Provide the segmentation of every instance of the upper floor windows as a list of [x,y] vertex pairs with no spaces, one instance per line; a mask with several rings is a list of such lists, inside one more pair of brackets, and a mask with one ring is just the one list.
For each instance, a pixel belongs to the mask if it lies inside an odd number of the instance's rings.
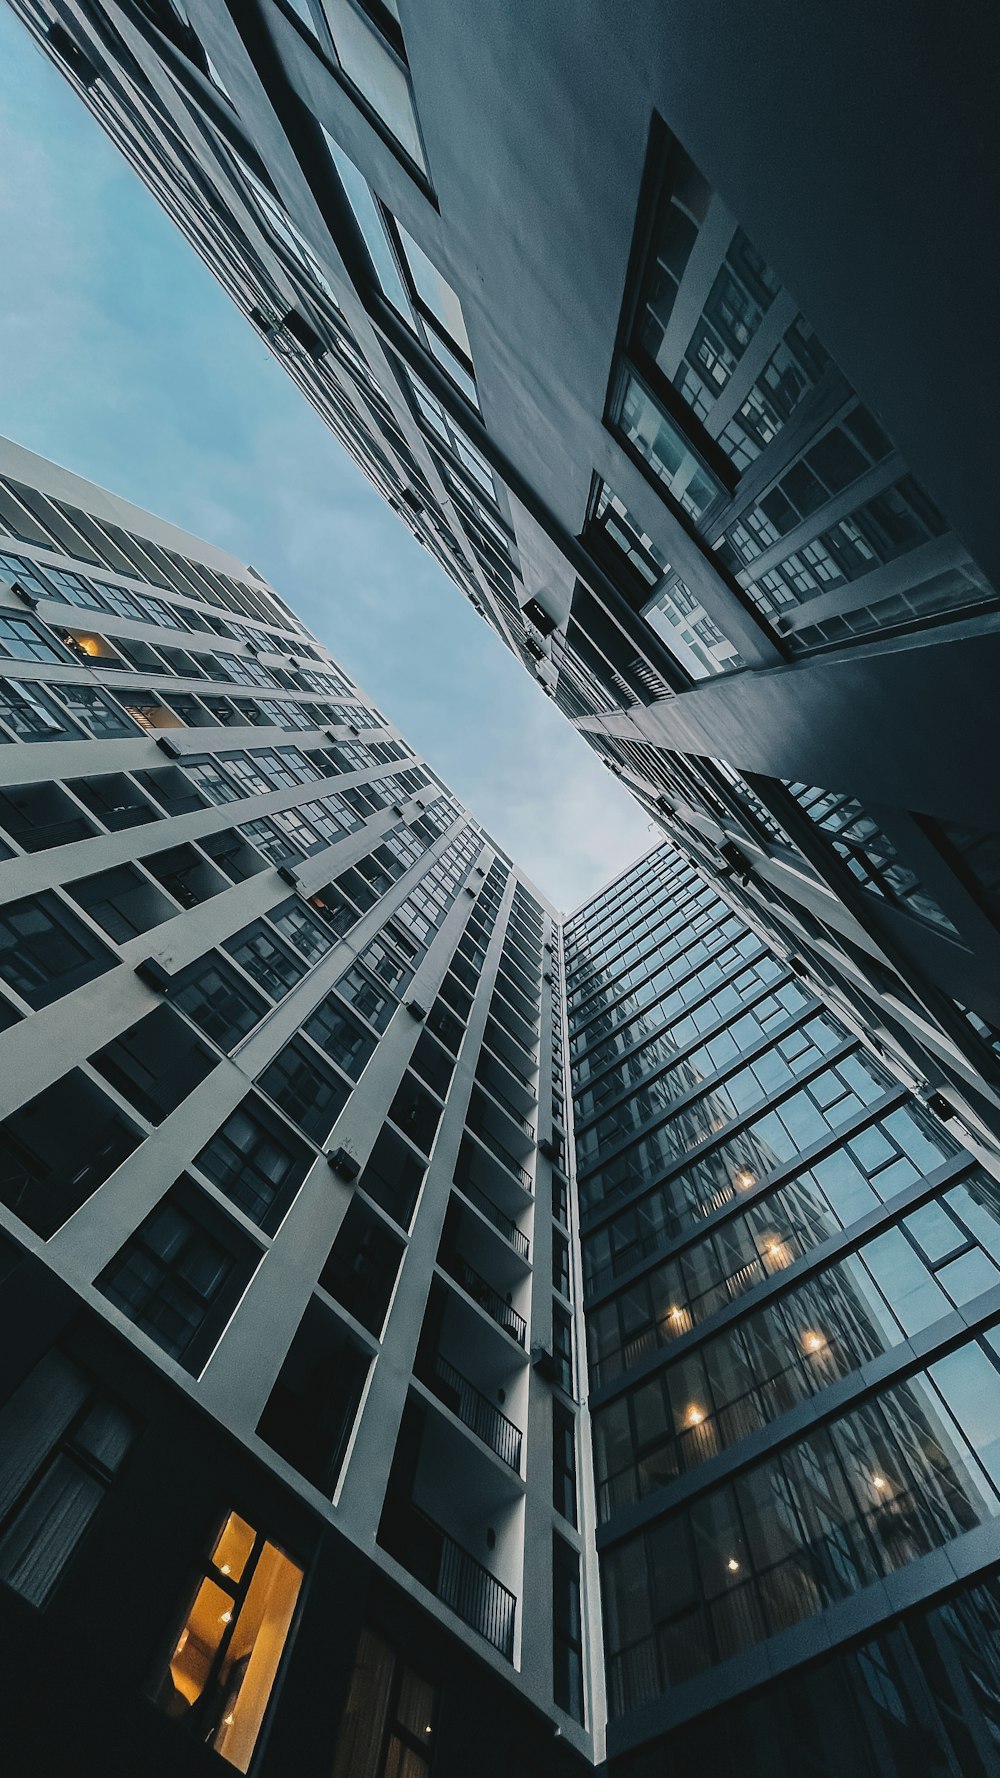
[[[654,153],[655,192],[643,229],[641,262],[624,322],[625,352],[612,380],[607,418],[627,451],[717,551],[720,561],[795,654],[889,627],[896,629],[996,599],[997,594],[948,531],[947,522],[901,463],[886,432],[860,403],[775,274],[674,139],[659,131]],[[850,583],[899,561],[861,608]],[[754,466],[752,503],[739,500],[740,481]],[[816,602],[815,619],[799,622],[796,606]],[[781,436],[794,413],[802,443]],[[850,503],[845,491],[856,482],[859,495]]]
[[900,906],[953,937],[958,937],[956,928],[944,911],[923,886],[912,869],[900,858],[894,845],[856,800],[846,795],[796,783],[787,785],[790,793],[812,822],[829,836],[834,850],[865,889],[874,895]]
[[35,620],[7,613],[0,613],[0,655],[22,660],[61,664],[73,659],[72,655],[60,646],[43,626]]
[[366,180],[328,131],[324,131],[332,158],[364,240],[380,289],[470,402],[478,407],[474,370],[465,322],[458,295],[420,246],[373,193]]
[[126,1241],[97,1280],[98,1288],[119,1310],[167,1354],[195,1374],[200,1372],[238,1303],[260,1256],[259,1248],[186,1178],[175,1185]]
[[290,0],[299,16],[309,25],[348,86],[382,134],[427,178],[427,171],[396,0]]
[[112,955],[83,922],[78,919],[51,892],[9,903],[0,913],[0,976],[35,1009],[44,1007],[112,967]]

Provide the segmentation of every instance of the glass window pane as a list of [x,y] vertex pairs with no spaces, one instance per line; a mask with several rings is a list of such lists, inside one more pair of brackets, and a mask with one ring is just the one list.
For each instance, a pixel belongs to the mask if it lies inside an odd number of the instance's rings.
[[472,356],[459,298],[447,281],[405,229],[397,221],[397,227],[409,270],[418,295],[441,325],[445,332],[467,358]]
[[383,293],[404,318],[412,325],[410,305],[390,246],[378,207],[366,180],[325,128],[324,134],[347,197],[365,242]]
[[349,0],[323,0],[339,61],[345,74],[371,106],[412,160],[426,172],[407,73],[374,27]]

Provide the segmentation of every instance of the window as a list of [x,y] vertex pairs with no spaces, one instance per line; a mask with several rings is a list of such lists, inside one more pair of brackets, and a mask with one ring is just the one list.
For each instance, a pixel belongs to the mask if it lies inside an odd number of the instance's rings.
[[41,624],[31,619],[3,613],[0,617],[0,655],[18,659],[60,664],[73,659],[68,651],[60,647]]
[[411,1147],[389,1127],[384,1127],[376,1140],[359,1182],[366,1194],[400,1227],[409,1228],[425,1171],[425,1164],[418,1160]]
[[[306,1022],[303,1028],[306,1033],[352,1081],[356,1081],[377,1046],[375,1036],[351,1016],[338,996],[330,996]],[[369,992],[377,992],[373,985]]]
[[90,981],[113,966],[114,958],[104,945],[49,892],[39,896],[9,903],[0,912],[0,976],[35,1009],[41,1008]]
[[574,1528],[577,1524],[576,1415],[562,1402],[553,1396],[552,1403],[553,1474],[553,1506]]
[[646,534],[620,498],[604,481],[598,481],[593,509],[585,530],[586,538],[598,559],[609,563],[613,570],[624,567],[629,580],[637,579],[645,586],[654,587],[668,570],[668,563],[652,539]]
[[[478,408],[474,368],[459,297],[419,245],[376,198],[364,178],[327,130],[323,133],[363,237],[380,290],[467,399]],[[350,756],[353,744],[344,743],[341,748]]]
[[137,1431],[136,1423],[110,1398],[100,1391],[77,1365],[59,1353],[50,1353],[37,1364],[0,1410],[0,1579],[34,1606],[45,1605],[80,1540],[124,1462]]
[[322,0],[320,29],[343,75],[384,129],[422,173],[426,173],[408,68],[394,0]]
[[186,1099],[216,1066],[216,1057],[191,1031],[184,1021],[168,1007],[161,1005],[89,1058],[93,1067],[153,1125],[157,1125]]
[[332,941],[319,918],[295,897],[275,908],[268,910],[268,920],[308,961],[310,965],[316,964],[332,947]]
[[244,840],[238,829],[224,829],[213,835],[201,836],[199,840],[200,847],[232,882],[241,882],[265,870],[266,865],[254,847]]
[[329,1069],[307,1043],[296,1037],[280,1052],[258,1078],[258,1086],[318,1145],[325,1140],[350,1096],[349,1086]]
[[552,1285],[567,1301],[571,1300],[570,1251],[568,1240],[555,1229],[553,1229],[552,1266]]
[[795,783],[788,783],[786,788],[813,823],[829,836],[834,850],[845,862],[852,875],[871,893],[904,908],[929,924],[957,937],[955,926],[898,854],[894,845],[856,800],[846,795]]
[[644,619],[665,644],[692,680],[699,680],[717,674],[740,670],[745,663],[733,644],[724,636],[699,600],[680,577],[675,575],[667,587],[659,591],[642,613]]
[[362,1631],[347,1701],[340,1725],[332,1778],[429,1778],[431,1746],[435,1728],[437,1693],[434,1687],[399,1658],[386,1642],[369,1630]]
[[60,683],[51,687],[85,731],[97,738],[115,738],[133,736],[137,733],[135,724],[127,717],[112,698],[96,687]]
[[633,373],[626,378],[617,423],[621,435],[641,462],[647,465],[653,477],[663,485],[684,511],[697,521],[723,492],[722,484],[694,451],[679,427],[659,406]]
[[68,781],[67,787],[110,831],[119,831],[161,819],[160,813],[137,788],[129,777],[121,773],[107,773]]
[[556,1302],[553,1302],[553,1347],[556,1363],[558,1380],[562,1388],[571,1396],[574,1391],[573,1340],[571,1315]]
[[252,1094],[244,1100],[196,1157],[195,1165],[254,1222],[271,1234],[277,1228],[302,1182],[312,1159],[312,1153]]
[[122,865],[77,881],[66,888],[66,892],[117,944],[124,944],[136,936],[175,916],[177,909],[142,872],[132,865]]
[[45,687],[24,681],[0,680],[0,720],[17,738],[31,741],[78,738],[78,731],[61,706]]
[[273,1000],[280,1001],[307,972],[308,966],[277,938],[263,921],[257,921],[226,942],[225,950]]
[[404,1250],[404,1243],[361,1198],[354,1196],[349,1204],[343,1221],[319,1279],[319,1285],[373,1334],[380,1337]]
[[228,886],[224,877],[209,864],[203,855],[190,845],[184,844],[153,854],[144,859],[145,867],[183,908],[190,909],[219,894]]
[[257,1428],[258,1435],[329,1498],[335,1490],[370,1364],[369,1354],[361,1349],[336,1317],[315,1298],[309,1304],[273,1388]]
[[211,955],[193,963],[178,974],[171,989],[172,1003],[187,1016],[226,1053],[230,1053],[270,1010],[269,1003],[220,957]]
[[163,1351],[196,1375],[201,1371],[245,1289],[260,1255],[256,1246],[188,1181],[182,1181],[167,1194],[122,1247],[97,1280],[99,1290]]
[[60,786],[52,782],[7,786],[0,794],[0,824],[25,852],[33,853],[92,837],[98,831]]
[[[383,984],[397,996],[401,995],[411,980],[413,972],[385,940],[384,934],[379,934],[360,955],[359,961]],[[344,985],[353,979],[355,973],[352,969],[342,980],[339,991],[344,992]],[[352,1000],[352,1004],[358,1005],[357,1000]]]
[[221,1528],[205,1572],[181,1623],[168,1664],[154,1691],[155,1703],[170,1716],[187,1718],[194,1737],[210,1746],[238,1771],[247,1772],[281,1662],[303,1578],[303,1569],[232,1511]]
[[579,1557],[574,1550],[559,1534],[553,1534],[553,1695],[557,1704],[580,1723],[584,1721],[582,1642],[582,1620]]

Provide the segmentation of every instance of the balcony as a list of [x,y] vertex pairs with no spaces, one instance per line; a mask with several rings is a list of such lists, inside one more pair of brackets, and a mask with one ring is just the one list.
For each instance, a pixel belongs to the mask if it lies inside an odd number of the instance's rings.
[[[507,1132],[508,1144],[518,1153],[530,1154],[536,1139],[536,1130],[530,1116],[537,1108],[535,1097],[525,1092],[523,1085],[513,1078],[500,1066],[481,1053],[478,1063],[474,1083],[477,1095],[473,1102],[485,1107],[483,1114],[489,1124],[494,1121],[498,1109],[516,1129]],[[494,1126],[505,1140],[505,1126],[497,1121]]]
[[522,1438],[521,1430],[460,1371],[439,1353],[417,1373],[420,1378],[436,1397],[493,1452],[516,1473],[520,1473]]
[[516,1610],[516,1599],[512,1592],[426,1513],[411,1503],[386,1503],[379,1539],[383,1546],[414,1577],[506,1658],[513,1660]]
[[511,1152],[507,1145],[498,1138],[485,1123],[467,1124],[473,1136],[504,1169],[530,1194],[533,1190],[532,1177]]
[[513,975],[501,964],[496,980],[496,992],[500,993],[520,1019],[537,1033],[540,1016],[540,1005],[538,999],[522,989]]
[[525,1347],[526,1323],[524,1319],[460,1253],[446,1252],[440,1258],[441,1267],[491,1319],[521,1346]]
[[530,1094],[534,1103],[535,1095],[534,1082],[537,1078],[538,1065],[529,1046],[525,1047],[510,1029],[500,1024],[491,1012],[486,1023],[484,1038],[491,1054],[500,1060]]
[[507,975],[521,993],[537,1006],[539,998],[541,975],[525,965],[519,955],[515,955],[505,946],[502,951],[499,965],[501,972]]
[[499,977],[489,1008],[490,1015],[520,1047],[530,1060],[530,1067],[537,1066],[538,1025],[525,1018],[504,994],[502,982]]
[[455,1185],[469,1201],[526,1263],[530,1263],[530,1245],[528,1237],[517,1225],[471,1177],[460,1178],[456,1170]]
[[512,1588],[519,1584],[523,1555],[524,1485],[517,1473],[452,1417],[441,1410],[419,1381],[410,1391],[400,1424],[377,1541],[410,1575],[509,1660],[514,1657],[516,1600]]

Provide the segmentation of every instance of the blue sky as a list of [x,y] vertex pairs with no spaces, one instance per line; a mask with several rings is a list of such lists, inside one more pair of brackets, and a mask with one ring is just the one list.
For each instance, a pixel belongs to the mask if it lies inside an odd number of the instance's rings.
[[211,540],[259,568],[556,905],[568,910],[649,845],[653,837],[641,812],[367,483],[68,88],[5,7],[0,6],[0,224],[4,266],[0,289],[0,432]]

